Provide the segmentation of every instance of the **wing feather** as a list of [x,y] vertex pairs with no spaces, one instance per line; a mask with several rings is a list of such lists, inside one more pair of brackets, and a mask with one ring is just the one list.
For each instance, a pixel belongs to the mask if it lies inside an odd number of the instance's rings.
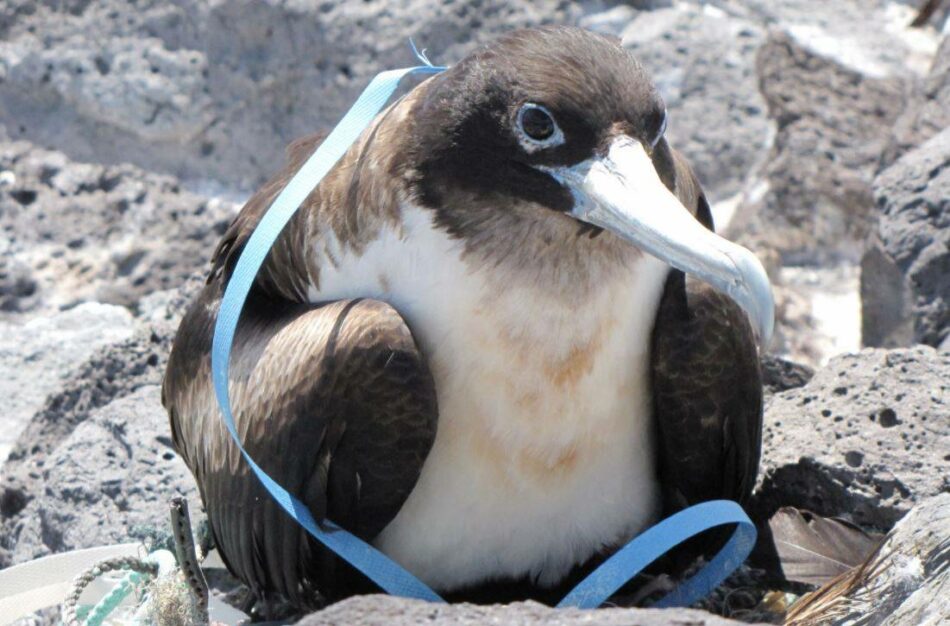
[[[758,352],[753,332],[745,313],[729,297],[674,269],[668,278],[658,312],[653,335],[653,395],[659,445],[659,467],[667,507],[671,512],[698,502],[721,498],[746,501],[755,482],[761,449],[762,407],[762,384]],[[709,206],[695,177],[683,158],[674,152],[676,194],[705,226],[713,228]]]
[[[318,521],[328,518],[369,541],[393,519],[414,486],[435,436],[437,410],[434,382],[406,324],[391,306],[371,300],[337,301],[320,306],[302,305],[273,299],[255,289],[239,325],[232,360],[232,401],[238,430],[249,453],[275,480],[304,501]],[[312,590],[334,598],[351,592],[351,572],[312,539],[272,500],[242,459],[226,431],[214,401],[210,377],[210,336],[221,284],[214,280],[187,312],[172,351],[163,390],[175,444],[196,477],[216,542],[229,569],[258,592],[277,591],[299,607],[317,606],[321,601]]]

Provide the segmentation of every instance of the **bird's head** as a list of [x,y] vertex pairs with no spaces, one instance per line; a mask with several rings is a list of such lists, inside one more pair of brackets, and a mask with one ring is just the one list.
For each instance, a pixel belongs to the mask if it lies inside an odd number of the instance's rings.
[[684,161],[670,149],[664,137],[668,117],[663,100],[644,69],[618,41],[575,28],[559,27],[516,31],[479,50],[426,84],[413,105],[411,139],[405,150],[413,192],[420,203],[436,212],[436,223],[464,241],[471,252],[520,267],[553,268],[559,276],[571,274],[564,268],[590,268],[592,258],[621,266],[645,252],[726,292],[747,311],[761,340],[766,343],[772,332],[774,309],[770,285],[762,265],[751,252],[714,234],[696,219],[701,193]]

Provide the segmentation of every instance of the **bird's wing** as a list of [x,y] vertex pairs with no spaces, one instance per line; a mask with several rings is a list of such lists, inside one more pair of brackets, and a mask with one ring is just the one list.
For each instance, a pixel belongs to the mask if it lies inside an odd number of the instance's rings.
[[[282,169],[263,185],[245,204],[222,237],[212,257],[212,269],[208,283],[223,277],[225,285],[249,238],[274,200],[325,138],[326,133],[318,133],[295,140],[287,149],[287,161]],[[306,288],[305,279],[308,274],[308,263],[305,254],[308,246],[294,245],[308,234],[308,209],[320,205],[323,200],[321,190],[315,190],[307,199],[282,232],[273,246],[257,278],[257,285],[270,294],[296,301],[304,301]]]
[[[314,249],[357,250],[397,213],[397,190],[386,184],[399,154],[373,148],[387,143],[397,125],[382,124],[399,103],[382,113],[311,192],[281,232],[256,277],[234,339],[230,369],[231,401],[238,429],[247,449],[265,471],[308,505],[317,520],[327,518],[366,539],[373,538],[393,519],[414,485],[434,439],[438,414],[433,379],[403,317],[389,305],[369,300],[309,303],[308,296],[319,287],[320,271]],[[272,502],[230,440],[217,407],[210,374],[210,353],[214,324],[224,288],[245,245],[272,202],[321,143],[323,135],[310,135],[289,146],[287,164],[248,201],[224,235],[214,255],[207,285],[183,317],[167,367],[162,393],[177,448],[196,477],[221,554],[233,572],[259,591],[276,590],[301,607],[314,602],[314,587],[331,596],[350,583],[347,572]],[[403,115],[412,102],[407,96],[396,115]]]
[[[398,224],[401,186],[392,182],[401,181],[402,151],[390,149],[400,128],[399,120],[403,119],[423,90],[416,89],[382,112],[345,153],[301,204],[275,241],[257,276],[256,285],[268,294],[296,302],[306,302],[312,289],[319,289],[321,268],[315,258],[328,256],[332,264],[334,254],[346,250],[357,253],[385,227]],[[326,137],[323,133],[300,138],[289,146],[285,166],[253,195],[224,234],[213,256],[213,266],[209,281],[220,275],[226,282],[248,240],[268,208]],[[326,250],[326,255],[313,254],[317,250]]]
[[[393,519],[414,486],[435,436],[437,409],[434,384],[427,365],[402,317],[389,305],[373,300],[338,301],[315,307],[271,299],[259,290],[253,292],[238,328],[231,363],[231,400],[237,426],[245,447],[262,468],[308,506],[316,520],[329,519],[369,541]],[[349,573],[280,509],[252,474],[227,433],[214,398],[210,374],[210,344],[221,291],[220,279],[209,284],[185,315],[172,350],[163,387],[163,401],[169,413],[175,446],[195,475],[217,545],[230,570],[257,591],[277,591],[302,608],[319,602],[315,589],[330,598],[343,592]]]
[[[654,412],[659,442],[659,467],[667,508],[671,512],[698,502],[721,498],[745,501],[750,494],[757,474],[760,455],[763,401],[759,357],[752,328],[743,310],[727,296],[677,270],[672,270],[667,280],[654,327],[652,342]],[[709,228],[713,228],[709,206],[694,175],[683,158],[674,152],[677,197]]]

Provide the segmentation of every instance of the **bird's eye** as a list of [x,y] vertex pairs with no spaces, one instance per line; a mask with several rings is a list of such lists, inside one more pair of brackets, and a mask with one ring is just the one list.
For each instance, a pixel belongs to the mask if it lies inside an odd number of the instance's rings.
[[539,107],[526,107],[522,109],[521,120],[521,126],[526,135],[532,139],[539,141],[546,140],[554,134],[555,130],[555,124],[553,119],[547,111]]
[[518,111],[516,123],[518,136],[523,146],[529,153],[538,149],[561,145],[564,141],[564,136],[549,110],[540,105],[532,103],[525,103]]
[[655,147],[663,137],[665,133],[667,126],[668,118],[666,109],[664,109],[661,115],[662,115],[661,120],[655,132],[651,141],[651,147]]

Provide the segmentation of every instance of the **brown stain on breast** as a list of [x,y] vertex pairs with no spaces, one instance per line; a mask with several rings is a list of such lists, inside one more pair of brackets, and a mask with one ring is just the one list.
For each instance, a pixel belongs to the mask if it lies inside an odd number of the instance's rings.
[[545,371],[554,386],[559,388],[576,385],[578,381],[592,370],[595,356],[601,347],[593,341],[586,344],[572,348],[567,357],[561,360],[545,365]]
[[[494,331],[488,330],[484,340],[493,342],[507,357],[504,366],[479,373],[480,385],[504,397],[511,414],[504,417],[550,431],[562,419],[578,419],[571,415],[552,414],[541,408],[575,392],[574,388],[591,373],[617,324],[616,320],[609,318],[600,322],[596,328],[559,358],[552,358],[549,349],[533,337],[520,335],[504,324],[494,324]],[[525,481],[540,485],[548,485],[563,481],[588,463],[599,447],[601,441],[588,435],[581,435],[572,441],[532,445],[516,444],[491,429],[489,416],[469,415],[465,417],[466,430],[455,434],[484,465],[492,468],[498,480],[506,483]],[[480,313],[490,315],[492,309],[483,309]]]
[[562,480],[580,466],[584,455],[576,443],[565,447],[553,454],[543,452],[534,448],[514,448],[507,446],[505,441],[482,428],[474,428],[467,439],[473,453],[495,470],[499,480],[505,483],[510,483],[512,479],[528,480],[536,484],[544,485]]
[[[616,321],[611,319],[603,322],[587,341],[574,346],[565,357],[553,360],[546,356],[546,350],[535,341],[529,341],[516,336],[504,327],[498,328],[497,334],[500,346],[510,355],[520,368],[541,368],[545,376],[555,388],[560,389],[576,385],[581,379],[592,371],[597,357],[604,346],[607,338],[616,325]],[[529,397],[535,394],[521,394],[517,400],[518,406],[527,406],[538,399]],[[502,380],[510,386],[508,381]]]
[[549,481],[562,478],[565,474],[569,474],[577,465],[580,456],[576,447],[573,446],[562,451],[556,456],[552,458],[547,458],[531,450],[523,450],[518,454],[517,461],[518,468],[539,482]]
[[532,413],[537,411],[541,397],[539,392],[522,392],[516,397],[515,404],[519,408]]
[[511,482],[508,470],[508,456],[501,441],[483,428],[478,427],[471,430],[466,439],[469,447],[475,455],[491,468],[500,483],[506,484]]
[[576,385],[580,380],[592,371],[597,356],[603,347],[606,339],[616,324],[614,320],[609,320],[602,324],[587,342],[573,347],[564,359],[545,364],[545,372],[553,385],[558,388],[563,388]]

